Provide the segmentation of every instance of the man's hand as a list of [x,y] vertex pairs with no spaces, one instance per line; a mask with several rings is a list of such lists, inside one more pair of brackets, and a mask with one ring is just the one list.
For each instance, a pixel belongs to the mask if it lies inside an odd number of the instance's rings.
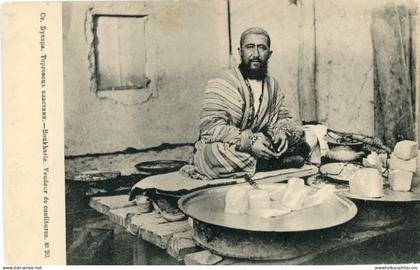
[[276,157],[280,157],[281,155],[285,153],[288,148],[288,139],[286,133],[283,131],[281,131],[275,135],[273,143],[275,144],[273,145],[279,145],[277,149]]
[[258,134],[255,142],[251,147],[252,152],[259,158],[268,159],[266,160],[276,157],[276,154],[271,150],[272,146],[270,142],[264,135],[260,134]]

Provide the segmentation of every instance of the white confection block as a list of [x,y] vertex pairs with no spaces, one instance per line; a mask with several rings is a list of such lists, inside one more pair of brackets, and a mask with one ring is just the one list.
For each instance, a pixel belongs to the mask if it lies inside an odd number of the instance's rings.
[[274,201],[279,201],[283,198],[285,191],[286,193],[287,186],[285,185],[283,185],[279,187],[269,191],[269,195],[271,200]]
[[292,210],[297,210],[302,208],[307,193],[307,189],[306,189],[304,184],[304,180],[299,178],[292,178],[288,180],[287,189],[284,194],[281,203],[285,206]]
[[245,214],[248,209],[248,194],[249,188],[241,186],[237,186],[230,189],[229,189],[225,196],[225,212],[233,214]]
[[248,192],[248,202],[249,208],[250,210],[259,209],[269,208],[270,206],[270,199],[269,192],[265,190],[263,190],[253,189]]
[[416,172],[417,164],[416,165],[417,161],[416,158],[413,158],[409,160],[404,160],[399,158],[393,154],[391,154],[391,158],[389,159],[389,163],[391,170],[401,170],[413,172]]
[[323,186],[315,193],[306,197],[304,201],[304,206],[302,207],[306,208],[314,206],[322,203],[327,200],[333,196],[335,192],[335,188],[334,185],[328,184]]
[[411,188],[412,181],[413,177],[413,173],[408,171],[396,170],[389,172],[389,174],[388,179],[392,190],[397,191],[409,191]]
[[285,211],[289,211],[290,213],[290,209],[282,204],[281,201],[277,200],[278,201],[271,201],[270,206],[271,209],[275,209]]
[[412,159],[417,156],[418,148],[417,142],[413,141],[405,140],[397,143],[394,148],[393,154],[397,157],[404,160],[408,160]]
[[371,168],[365,168],[359,170],[355,172],[349,183],[350,185],[350,192],[353,194],[368,197],[383,197],[383,180],[381,175],[377,169]]

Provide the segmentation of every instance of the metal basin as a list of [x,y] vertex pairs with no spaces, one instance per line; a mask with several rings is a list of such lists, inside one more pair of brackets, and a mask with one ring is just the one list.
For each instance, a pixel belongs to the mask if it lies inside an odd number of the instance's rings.
[[[339,225],[350,220],[356,215],[357,211],[355,204],[346,198],[335,195],[331,197],[323,203],[312,207],[292,212],[288,214],[271,218],[265,218],[249,215],[241,215],[224,213],[225,203],[225,194],[232,186],[224,186],[200,190],[183,196],[178,202],[180,209],[187,215],[196,220],[209,224],[235,229],[260,232],[298,232],[323,229]],[[273,187],[286,184],[272,184]],[[313,189],[310,187],[306,186],[307,189]],[[270,184],[264,186],[268,188]]]
[[285,261],[305,256],[317,248],[321,240],[320,234],[314,233],[313,231],[301,232],[280,233],[268,232],[256,232],[233,229],[209,224],[194,220],[193,227],[193,238],[198,245],[218,255],[249,260],[272,261]]

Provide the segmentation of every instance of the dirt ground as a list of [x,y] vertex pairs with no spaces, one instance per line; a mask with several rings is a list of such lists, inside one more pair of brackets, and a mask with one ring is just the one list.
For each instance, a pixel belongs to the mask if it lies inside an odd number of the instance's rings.
[[[80,157],[71,157],[66,159],[66,176],[70,176],[81,172],[93,170],[116,171],[121,171],[120,183],[122,188],[107,192],[103,190],[95,195],[90,194],[88,186],[81,184],[76,184],[68,179],[66,181],[66,225],[67,247],[67,263],[72,264],[137,265],[175,265],[179,263],[168,255],[165,250],[160,249],[126,232],[123,227],[109,222],[105,216],[90,208],[88,204],[91,196],[101,196],[113,194],[127,194],[132,186],[145,177],[133,166],[138,163],[153,160],[189,160],[193,149],[191,145],[183,145],[173,146],[169,145],[146,151],[131,150],[105,155],[88,155]],[[319,265],[364,264],[383,264],[420,263],[420,230],[416,232],[401,232],[363,243],[349,250],[339,250],[332,252],[327,256],[321,256],[315,259],[311,264]],[[87,232],[97,227],[107,229],[106,233],[110,232],[112,237],[104,237],[104,233],[95,234],[95,229],[90,237]],[[379,248],[383,252],[377,252]]]
[[[165,250],[160,249],[126,232],[124,228],[118,225],[108,222],[106,217],[89,207],[89,199],[93,196],[103,196],[113,194],[128,194],[130,187],[145,177],[136,169],[134,165],[141,162],[153,160],[179,160],[188,161],[192,153],[192,147],[188,145],[163,145],[163,146],[144,151],[138,151],[134,149],[106,155],[90,155],[66,158],[65,166],[66,176],[66,230],[67,264],[88,264],[121,265],[141,264],[146,265],[173,265],[179,263],[168,255]],[[92,170],[113,171],[121,171],[121,176],[118,180],[119,190],[106,191],[103,189],[90,188],[87,184],[71,181],[72,176],[79,173]],[[105,227],[112,231],[113,236],[109,247],[105,243],[110,239],[103,239],[102,234],[90,237],[88,231],[93,227]]]

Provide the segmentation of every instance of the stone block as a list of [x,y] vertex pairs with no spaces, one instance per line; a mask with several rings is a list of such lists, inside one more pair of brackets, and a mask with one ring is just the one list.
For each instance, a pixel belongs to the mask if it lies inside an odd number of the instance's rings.
[[216,255],[207,250],[203,250],[198,252],[189,254],[185,256],[184,261],[185,265],[213,265],[223,260],[224,259],[220,256]]
[[102,214],[109,215],[109,211],[112,209],[122,208],[131,206],[135,205],[135,202],[133,201],[130,202],[128,199],[128,195],[115,195],[117,196],[101,197],[95,197],[91,198],[89,205],[91,207]]
[[141,235],[142,239],[151,243],[152,243],[161,248],[166,249],[168,246],[169,241],[175,233],[183,232],[189,230],[189,226],[187,221],[180,221],[178,222],[173,222],[154,224],[147,224],[139,229],[139,235]]
[[179,261],[183,261],[185,256],[185,255],[196,252],[200,249],[195,242],[192,236],[192,232],[193,231],[189,230],[184,232],[174,234],[171,239],[170,239],[168,244],[167,253],[172,257]]

